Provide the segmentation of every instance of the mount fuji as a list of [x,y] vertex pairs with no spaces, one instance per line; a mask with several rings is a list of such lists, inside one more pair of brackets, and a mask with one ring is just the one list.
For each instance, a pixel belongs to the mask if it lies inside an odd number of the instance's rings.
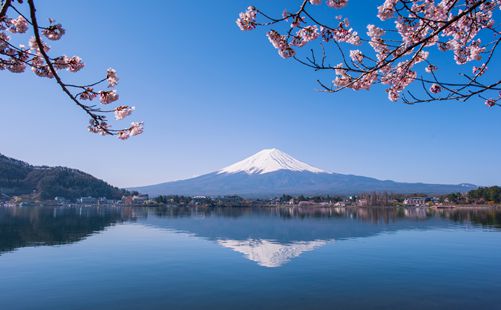
[[328,172],[300,161],[277,149],[272,149],[265,149],[243,160],[215,172],[188,179],[135,188],[130,189],[152,196],[173,194],[182,195],[204,195],[208,196],[239,195],[245,197],[271,197],[284,194],[299,195],[320,195],[324,194],[337,195],[347,195],[365,192],[421,193],[434,194],[441,194],[455,192],[465,192],[477,187],[471,184],[446,185],[442,184],[404,183],[387,180],[379,180],[374,178]]

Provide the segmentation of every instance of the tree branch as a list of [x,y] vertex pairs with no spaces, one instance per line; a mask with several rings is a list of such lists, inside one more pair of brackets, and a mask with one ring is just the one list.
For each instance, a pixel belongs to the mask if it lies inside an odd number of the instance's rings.
[[[33,0],[27,0],[30,8],[30,15],[33,27],[34,34],[38,49],[48,66],[50,71],[54,77],[56,81],[62,89],[74,103],[82,109],[97,123],[99,123],[104,120],[104,117],[93,113],[89,107],[79,102],[75,97],[69,90],[58,74],[53,65],[50,58],[45,51],[43,47],[44,46],[40,35],[39,27],[37,18],[36,13],[36,8]],[[103,129],[107,134],[112,135],[113,133],[109,129],[105,128]]]
[[2,4],[0,12],[0,20],[4,18],[6,15],[6,13],[11,4],[11,0],[6,0],[2,1]]

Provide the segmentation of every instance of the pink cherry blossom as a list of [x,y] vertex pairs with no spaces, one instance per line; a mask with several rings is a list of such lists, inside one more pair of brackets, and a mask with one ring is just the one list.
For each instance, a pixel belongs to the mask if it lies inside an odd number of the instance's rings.
[[284,49],[288,47],[289,45],[286,39],[286,36],[284,36],[280,35],[277,31],[273,30],[272,30],[267,33],[267,36],[271,44],[277,49]]
[[282,18],[286,20],[288,20],[288,18],[290,15],[290,13],[286,10],[288,9],[284,9],[282,13]]
[[388,94],[388,99],[393,102],[396,102],[400,97],[399,93],[394,89],[392,88],[386,90]]
[[473,72],[476,76],[480,76],[484,74],[488,68],[485,63],[479,67],[473,66],[472,70]]
[[130,129],[129,127],[130,136],[135,136],[143,133],[144,128],[144,124],[141,122],[132,122],[131,125]]
[[288,47],[287,48],[279,50],[278,52],[281,57],[285,59],[287,58],[294,57],[296,53],[292,48]]
[[42,57],[38,56],[34,56],[32,60],[32,64],[31,68],[34,73],[38,76],[40,77],[53,78],[54,76],[48,65],[45,62]]
[[299,30],[292,40],[291,45],[295,46],[300,47],[304,46],[305,44],[318,38],[319,36],[318,28],[315,24],[314,26],[308,26],[303,28]]
[[9,46],[8,43],[8,42],[10,39],[10,37],[5,33],[0,31],[0,51],[1,51],[5,49]]
[[91,119],[90,124],[88,127],[89,132],[95,133],[101,135],[108,135],[109,133],[110,127],[107,122],[103,121],[98,122],[94,120],[92,120]]
[[293,20],[290,26],[292,28],[300,27],[301,23],[304,23],[305,21],[304,17],[300,16],[296,16]]
[[434,72],[439,69],[434,65],[431,64],[429,65],[425,68],[426,73],[427,72],[428,73]]
[[15,73],[21,73],[25,71],[26,69],[26,65],[22,62],[17,59],[12,59],[8,61],[7,60],[6,67],[10,72]]
[[496,105],[496,101],[493,99],[488,99],[485,101],[485,105],[489,106],[487,107],[492,107]]
[[115,108],[115,117],[117,120],[121,120],[130,115],[135,109],[135,107],[131,107],[124,105],[123,105]]
[[93,88],[87,87],[89,88],[85,88],[85,89],[81,94],[80,92],[79,98],[83,100],[88,100],[90,101],[96,98],[98,93],[94,92]]
[[430,92],[436,94],[441,92],[442,90],[441,86],[435,83],[433,84],[432,84],[430,88]]
[[378,17],[383,21],[389,19],[394,16],[395,10],[395,5],[397,4],[398,0],[386,0],[383,5],[379,6],[378,9]]
[[107,75],[108,87],[113,87],[117,85],[119,79],[116,73],[116,70],[109,68],[107,71]]
[[338,9],[342,8],[347,5],[348,1],[349,0],[326,0],[326,2],[327,6]]
[[130,131],[128,130],[120,130],[117,135],[120,140],[127,140],[130,136]]
[[119,99],[119,96],[115,90],[112,90],[108,91],[100,91],[99,94],[99,98],[101,103],[104,104],[109,104]]
[[[38,43],[35,38],[36,37],[31,37],[29,41],[29,45],[31,50],[38,54],[40,54],[40,46],[39,48]],[[50,47],[46,44],[43,42],[42,41],[42,46],[45,53],[46,51],[46,53],[50,51]]]
[[350,50],[350,58],[351,58],[353,62],[362,62],[364,57],[363,53],[359,50],[358,49],[356,50]]
[[333,40],[340,42],[343,42],[355,45],[360,45],[361,43],[360,37],[359,37],[357,32],[355,31],[347,25],[347,19],[339,23],[338,27],[334,29],[330,29],[322,26],[320,28],[322,39],[326,42]]
[[9,29],[12,33],[25,33],[28,29],[28,23],[26,19],[22,16],[18,16],[18,18],[10,20],[11,26]]
[[67,59],[68,71],[72,72],[76,72],[80,70],[84,67],[84,64],[81,58],[77,56],[74,56]]
[[56,57],[53,62],[54,67],[59,70],[66,69],[68,68],[68,60],[69,60],[67,56],[58,56],[60,57]]
[[277,31],[273,30],[272,30],[267,33],[267,35],[269,40],[272,44],[278,51],[279,55],[283,58],[289,58],[294,56],[296,52],[292,49],[287,41],[285,36],[280,35]]
[[243,31],[247,31],[250,30],[255,29],[256,25],[256,18],[257,12],[254,6],[249,6],[246,12],[244,12],[240,13],[239,17],[236,21],[237,26]]
[[65,33],[65,29],[61,27],[63,26],[60,24],[54,24],[56,25],[51,25],[47,27],[48,28],[42,30],[42,32],[48,39],[53,40],[59,40]]

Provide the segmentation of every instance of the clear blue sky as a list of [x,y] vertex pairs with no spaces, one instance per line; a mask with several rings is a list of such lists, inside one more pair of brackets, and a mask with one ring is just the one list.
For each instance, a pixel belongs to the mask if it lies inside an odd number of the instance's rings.
[[[318,92],[317,75],[299,64],[279,58],[262,31],[242,33],[235,25],[236,15],[250,4],[263,5],[279,14],[289,1],[244,0],[192,1],[70,1],[38,1],[41,17],[55,17],[68,30],[63,40],[52,44],[54,52],[82,56],[87,66],[82,72],[68,77],[80,81],[93,81],[110,66],[116,68],[121,79],[119,87],[122,103],[136,106],[137,111],[130,120],[145,120],[145,134],[125,142],[86,133],[87,119],[58,89],[54,81],[34,77],[30,72],[18,76],[1,71],[0,129],[1,153],[35,164],[60,165],[81,169],[118,186],[144,185],[199,175],[221,168],[265,148],[276,147],[303,161],[326,170],[404,181],[452,183],[468,182],[482,185],[501,184],[501,164],[498,157],[501,152],[501,109],[487,109],[482,102],[456,103],[434,103],[411,106],[390,103],[382,89],[369,92],[346,91],[334,96]],[[375,16],[376,8],[358,7],[366,0],[353,0],[348,11],[355,15],[352,23],[356,26]],[[498,61],[490,69],[499,72]],[[341,12],[333,11],[331,18]]]

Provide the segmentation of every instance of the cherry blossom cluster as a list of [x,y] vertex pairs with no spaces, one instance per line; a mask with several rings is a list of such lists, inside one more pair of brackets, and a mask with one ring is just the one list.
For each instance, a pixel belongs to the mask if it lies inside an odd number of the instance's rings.
[[[341,8],[345,6],[348,2],[348,0],[326,0],[325,2],[327,6],[334,8]],[[309,0],[310,3],[314,5],[319,5],[323,2],[320,0]]]
[[[22,45],[16,46],[11,42],[11,38],[7,33],[16,34],[23,34],[27,32],[29,28],[29,23],[25,16],[19,15],[16,19],[11,19],[6,16],[0,20],[0,55],[7,57],[5,58],[1,57],[0,70],[7,70],[14,73],[23,73],[28,66],[39,77],[55,78],[44,58],[43,53],[47,53],[51,50],[48,45],[42,42],[42,46],[39,45],[35,37],[31,37],[28,42],[29,49]],[[50,59],[53,67],[58,70],[66,70],[72,72],[77,72],[83,68],[84,64],[81,58],[77,56],[69,57],[65,55]],[[60,24],[54,25],[50,24],[47,28],[44,28],[42,32],[45,37],[50,40],[59,40],[65,31]]]
[[345,18],[341,20],[341,16],[337,16],[337,19],[340,20],[337,27],[332,28],[324,26],[320,26],[323,41],[328,42],[330,41],[347,43],[356,46],[361,45],[361,41],[360,37],[357,32],[353,30],[350,26],[349,19]]
[[[51,18],[47,26],[40,26],[38,22],[34,0],[27,0],[27,9],[23,5],[23,0],[17,0],[18,6],[16,7],[12,0],[4,0],[0,6],[0,71],[6,70],[15,73],[21,73],[29,69],[37,76],[56,80],[59,85],[67,96],[90,117],[89,131],[102,135],[115,135],[122,140],[143,133],[143,122],[132,122],[128,128],[122,129],[113,129],[108,123],[106,114],[110,113],[114,114],[116,120],[121,120],[130,115],[136,108],[125,105],[110,109],[104,109],[92,104],[85,104],[98,98],[101,105],[106,106],[118,100],[119,96],[115,88],[118,83],[119,79],[115,70],[111,68],[107,70],[106,77],[94,83],[83,85],[75,85],[64,82],[61,76],[62,71],[74,73],[83,69],[85,65],[82,59],[78,56],[50,56],[51,47],[45,41],[58,41],[67,33],[62,25]],[[26,39],[29,45],[15,43]],[[7,13],[14,13],[18,17],[10,18]],[[21,13],[25,9],[28,13]],[[32,35],[27,34],[30,30]],[[104,83],[108,84],[102,87]]]
[[256,19],[257,13],[256,9],[252,6],[249,6],[246,12],[242,12],[239,17],[236,21],[237,26],[243,31],[247,30],[251,30],[256,28]]
[[[334,72],[334,78],[331,84],[319,82],[325,92],[335,92],[348,88],[355,90],[368,90],[375,84],[385,84],[389,100],[396,101],[400,99],[406,103],[427,102],[440,100],[458,100],[465,101],[475,96],[483,99],[488,107],[499,106],[501,86],[499,76],[488,77],[488,64],[496,57],[496,49],[501,42],[501,35],[494,20],[499,18],[501,7],[501,0],[378,0],[380,4],[375,6],[374,12],[377,17],[374,23],[366,24],[365,37],[361,37],[350,25],[349,19],[342,16],[337,12],[348,4],[348,0],[296,0],[298,9],[294,11],[285,8],[281,17],[274,18],[251,5],[240,17],[237,22],[241,30],[248,31],[260,26],[274,26],[266,32],[268,39],[282,58],[292,58],[304,65],[319,71]],[[451,63],[461,66],[470,65],[469,69],[460,69],[462,81],[445,81],[439,77],[440,72],[438,63],[429,56],[443,53],[446,59],[450,55]],[[335,17],[336,23],[329,25],[314,16],[312,6],[325,5],[327,11]],[[300,57],[299,49],[314,41],[319,45],[310,45],[308,56]],[[409,88],[414,83],[422,87],[422,96],[414,95],[415,87]],[[334,60],[337,65],[327,64],[327,57]],[[322,57],[315,56],[321,46]],[[279,31],[279,24],[289,25]],[[335,52],[327,54],[331,49]]]

